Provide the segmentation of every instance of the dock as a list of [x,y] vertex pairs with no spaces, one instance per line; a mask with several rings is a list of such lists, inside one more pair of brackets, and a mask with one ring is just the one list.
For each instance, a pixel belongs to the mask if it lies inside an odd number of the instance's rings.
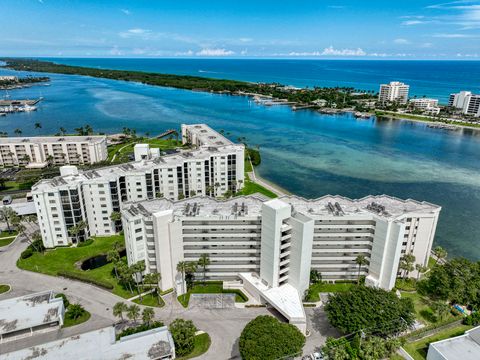
[[39,99],[29,100],[0,100],[0,107],[19,106],[33,106],[40,102],[43,99],[41,98],[37,98]]
[[160,139],[167,136],[172,134],[176,136],[177,140],[178,138],[178,132],[174,129],[169,129],[160,134],[161,135],[156,136],[157,139]]

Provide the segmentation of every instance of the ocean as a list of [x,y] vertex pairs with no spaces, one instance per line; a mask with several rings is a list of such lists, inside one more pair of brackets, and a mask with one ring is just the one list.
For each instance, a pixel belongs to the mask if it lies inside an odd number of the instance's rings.
[[[158,134],[168,128],[179,127],[181,123],[205,122],[217,130],[223,129],[232,140],[245,136],[249,145],[261,147],[262,163],[258,169],[261,176],[298,195],[311,198],[333,193],[358,198],[371,194],[384,194],[430,202],[443,206],[434,243],[444,246],[451,255],[480,260],[480,131],[468,129],[453,131],[429,128],[427,124],[402,120],[379,119],[359,120],[350,115],[324,115],[310,111],[293,111],[285,106],[264,107],[244,97],[197,92],[103,79],[52,74],[51,86],[40,85],[8,92],[12,98],[25,98],[44,97],[37,112],[16,114],[0,118],[0,131],[6,131],[13,135],[14,128],[20,128],[24,135],[54,134],[61,126],[71,130],[88,123],[97,131],[109,133],[120,132],[123,127],[135,128],[138,133]],[[431,85],[432,94],[478,88],[472,79],[480,77],[471,76],[469,81],[462,75],[468,66],[479,74],[479,62],[449,62],[450,68],[445,74],[451,82],[443,82],[437,91],[435,85]],[[139,70],[145,70],[155,62],[178,68],[186,66],[183,59],[176,66],[174,60],[102,60],[96,65],[92,59],[77,59],[78,64],[116,68],[123,68],[136,62]],[[216,60],[202,62],[202,70],[222,72],[228,65],[214,67]],[[417,79],[419,85],[427,75],[407,74],[408,65],[400,63],[406,78]],[[237,60],[238,64],[229,64],[229,68],[246,66],[245,74],[251,70],[250,60]],[[277,75],[283,79],[300,79],[299,73],[288,74],[281,72]],[[394,62],[373,62],[394,69]],[[254,80],[242,75],[224,77]],[[160,72],[167,72],[167,66],[154,67]],[[34,129],[35,122],[41,122],[42,129]],[[277,81],[300,86],[292,81]],[[12,73],[7,70],[0,70],[0,74]],[[190,64],[190,72],[198,71]],[[278,67],[287,66],[279,60]],[[396,77],[383,80],[403,80]],[[258,81],[272,81],[265,78]],[[446,63],[437,65],[445,67]]]

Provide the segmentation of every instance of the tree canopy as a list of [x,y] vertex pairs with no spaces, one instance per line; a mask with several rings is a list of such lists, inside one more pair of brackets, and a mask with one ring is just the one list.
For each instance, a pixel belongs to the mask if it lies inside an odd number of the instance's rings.
[[265,315],[259,316],[248,323],[245,327],[241,334],[239,342],[240,353],[243,360],[261,360],[276,359],[284,357],[288,355],[294,355],[301,352],[305,342],[305,338],[301,332],[294,326],[290,324],[280,322],[272,316]]
[[406,298],[400,299],[393,293],[384,290],[361,286],[355,286],[351,291],[334,294],[325,307],[330,323],[344,333],[348,334],[360,331],[375,335],[385,336],[397,333],[402,331],[413,324],[414,320],[414,308],[411,299]]
[[176,319],[170,324],[169,329],[172,335],[174,341],[176,354],[180,356],[186,355],[190,353],[194,350],[195,344],[195,334],[197,329],[191,320]]
[[427,275],[425,279],[421,280],[418,284],[419,291],[435,299],[446,300],[472,306],[476,308],[480,308],[480,262],[473,262],[467,259],[461,258],[455,258],[448,261],[443,264],[437,263]]

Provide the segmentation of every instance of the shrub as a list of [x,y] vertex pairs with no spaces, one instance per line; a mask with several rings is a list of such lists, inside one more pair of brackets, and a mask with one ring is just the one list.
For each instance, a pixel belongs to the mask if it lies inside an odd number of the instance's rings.
[[29,247],[25,249],[21,254],[21,259],[26,259],[32,256],[33,254],[33,250]]
[[170,324],[169,329],[174,341],[176,354],[180,356],[186,355],[190,353],[194,350],[196,328],[191,320],[176,319]]
[[256,166],[260,165],[261,161],[261,158],[260,153],[258,150],[250,148],[247,148],[246,151],[246,155],[250,157],[252,164],[252,165]]
[[70,271],[59,271],[56,275],[60,276],[80,281],[94,285],[104,288],[108,290],[112,290],[114,288],[112,284],[108,282],[100,280],[93,279],[86,275],[81,274]]
[[272,316],[265,315],[259,316],[248,323],[243,330],[240,337],[239,344],[240,353],[243,360],[261,360],[285,358],[288,356],[293,356],[301,352],[305,342],[305,338],[301,332],[293,325],[281,322]]
[[164,323],[160,321],[155,321],[148,324],[145,323],[135,327],[130,327],[124,330],[119,334],[116,336],[117,340],[123,337],[134,334],[160,327],[164,327]]
[[468,325],[476,326],[480,325],[480,312],[473,312],[472,314],[468,316],[463,319],[463,324]]
[[57,293],[59,294],[56,294],[55,298],[62,298],[64,307],[66,310],[70,304],[69,300],[68,299],[65,294],[61,293]]
[[93,239],[89,239],[83,242],[81,242],[76,246],[79,247],[85,247],[91,245],[93,243]]

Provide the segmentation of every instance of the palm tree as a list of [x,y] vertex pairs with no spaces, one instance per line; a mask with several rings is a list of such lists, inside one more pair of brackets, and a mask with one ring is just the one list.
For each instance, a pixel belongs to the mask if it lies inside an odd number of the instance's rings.
[[70,234],[70,235],[75,237],[76,243],[78,243],[78,236],[87,226],[86,222],[82,220],[75,225],[69,228],[68,231]]
[[110,216],[110,219],[114,222],[120,221],[121,219],[121,213],[117,211],[113,211]]
[[358,255],[355,260],[355,261],[358,266],[357,283],[358,285],[360,281],[360,277],[361,267],[367,264],[368,263],[367,260],[364,255]]
[[134,276],[135,281],[137,288],[137,289],[139,296],[140,302],[142,302],[142,297],[140,287],[140,285],[138,284],[142,283],[143,285],[143,271],[144,273],[146,267],[145,265],[145,261],[143,260],[139,261],[130,267],[131,271]]
[[59,130],[62,135],[65,135],[66,133],[66,129],[64,127],[60,127]]
[[10,224],[11,220],[18,214],[10,207],[4,207],[0,209],[0,218],[1,220],[6,222],[8,231],[11,232]]
[[127,313],[127,317],[135,322],[137,321],[135,320],[139,317],[140,313],[140,308],[138,305],[134,304],[130,305],[132,306],[129,306],[126,313]]
[[149,326],[155,315],[155,313],[153,309],[149,307],[148,307],[144,309],[142,313],[142,321],[148,326]]
[[400,260],[399,268],[404,271],[404,278],[405,280],[408,276],[409,272],[413,271],[415,268],[414,263],[415,265],[415,257],[414,255],[410,253],[411,254],[405,254]]
[[425,273],[428,269],[429,268],[420,264],[416,264],[415,267],[415,268],[417,271],[417,282],[419,279],[421,274]]
[[85,313],[85,309],[79,304],[78,303],[76,304],[70,304],[67,313],[68,317],[74,320],[78,319],[80,317]]
[[22,130],[20,128],[16,128],[14,131],[15,134],[17,135],[21,135],[22,134]]
[[206,267],[211,264],[210,263],[209,255],[204,253],[203,255],[202,253],[198,261],[198,265],[202,267],[203,269],[203,278],[204,286],[206,283]]
[[41,123],[37,122],[34,124],[35,129],[41,129],[42,127]]
[[436,262],[437,264],[440,260],[441,261],[446,258],[448,254],[446,250],[442,247],[440,246],[436,246],[434,250],[434,253],[436,256],[437,257]]
[[[186,293],[185,286],[185,273],[188,271],[189,267],[188,262],[182,261],[180,261],[177,263],[176,270],[181,273],[182,277],[182,284],[183,296],[184,298]],[[185,301],[185,298],[184,299]]]
[[124,320],[123,313],[127,311],[128,311],[128,307],[125,303],[121,302],[117,302],[113,307],[112,312],[113,310],[113,315],[116,317],[120,317],[121,321],[123,322]]
[[108,262],[112,262],[114,265],[114,270],[116,278],[118,279],[117,263],[120,261],[120,254],[117,252],[119,251],[111,250],[107,252],[107,256],[106,258]]

